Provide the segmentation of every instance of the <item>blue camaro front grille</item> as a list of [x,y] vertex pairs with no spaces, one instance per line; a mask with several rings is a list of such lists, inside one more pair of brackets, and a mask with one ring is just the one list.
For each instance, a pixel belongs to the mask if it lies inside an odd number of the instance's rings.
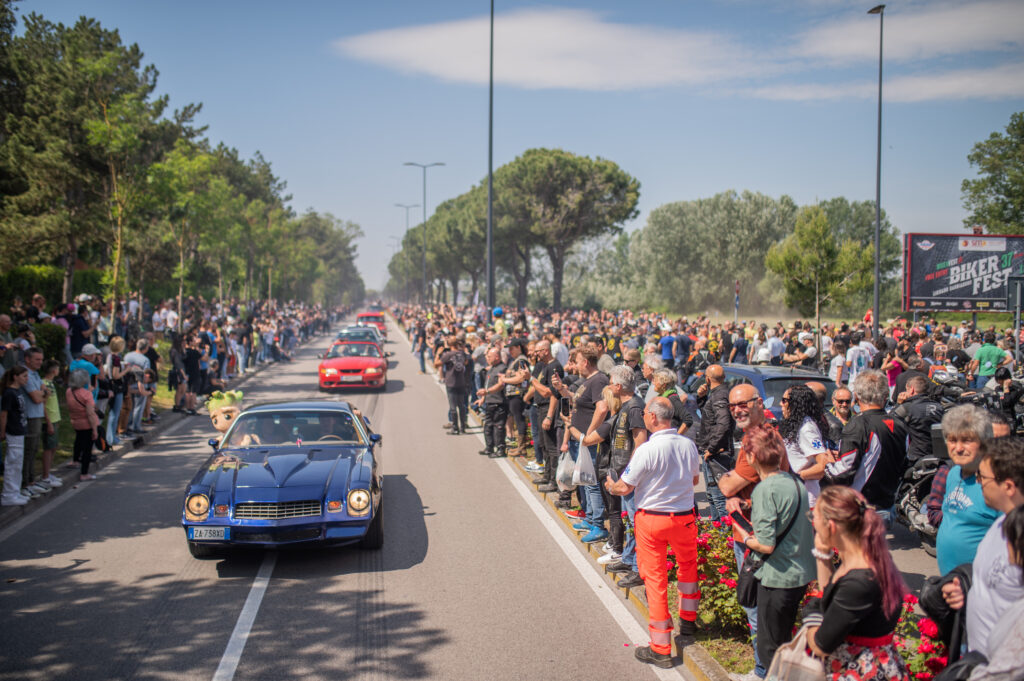
[[305,501],[279,502],[252,502],[236,504],[234,511],[234,519],[268,519],[273,520],[317,516],[322,514],[321,502],[317,500],[309,500]]

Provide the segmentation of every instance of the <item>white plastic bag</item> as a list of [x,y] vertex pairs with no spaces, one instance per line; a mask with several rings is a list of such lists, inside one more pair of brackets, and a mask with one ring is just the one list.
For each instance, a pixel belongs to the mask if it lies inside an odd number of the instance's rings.
[[577,486],[573,481],[574,475],[574,463],[568,451],[561,454],[558,466],[556,470],[556,482],[559,488],[564,491],[570,491]]
[[826,677],[824,665],[820,659],[806,653],[808,630],[807,626],[803,626],[797,633],[793,640],[779,647],[774,655],[771,666],[766,677],[767,681],[825,681]]
[[597,478],[590,452],[587,447],[581,445],[577,457],[575,464],[573,476],[573,481],[574,485],[597,485]]

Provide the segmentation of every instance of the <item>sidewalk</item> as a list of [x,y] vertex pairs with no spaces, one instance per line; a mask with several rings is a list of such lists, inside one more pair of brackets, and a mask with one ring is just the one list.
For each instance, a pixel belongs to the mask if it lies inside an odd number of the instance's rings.
[[[89,469],[93,472],[97,472],[124,456],[128,452],[144,447],[157,441],[162,434],[177,424],[191,417],[168,409],[157,413],[159,421],[143,434],[130,438],[126,437],[109,451],[104,453],[93,452],[93,461]],[[62,480],[64,486],[54,488],[48,493],[33,499],[23,506],[0,506],[0,531],[25,516],[30,515],[80,484],[78,469],[67,469],[63,463],[50,471]],[[237,389],[259,373],[278,363],[270,362],[250,368],[243,376],[232,379],[229,389]],[[309,341],[313,341],[323,336],[313,336]],[[200,411],[199,416],[209,418]],[[303,347],[301,343],[296,347]]]

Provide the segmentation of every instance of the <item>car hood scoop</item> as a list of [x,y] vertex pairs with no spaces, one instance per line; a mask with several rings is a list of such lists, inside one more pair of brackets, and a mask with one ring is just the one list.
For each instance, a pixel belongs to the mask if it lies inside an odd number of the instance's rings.
[[307,486],[322,486],[336,474],[347,476],[352,457],[344,455],[324,457],[315,455],[319,450],[313,449],[304,452],[272,453],[261,453],[263,457],[236,471],[235,487],[268,488],[300,487]]

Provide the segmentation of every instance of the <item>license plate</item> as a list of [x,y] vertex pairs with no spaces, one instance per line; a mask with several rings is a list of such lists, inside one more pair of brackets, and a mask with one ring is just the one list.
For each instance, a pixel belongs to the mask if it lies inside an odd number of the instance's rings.
[[188,527],[188,538],[191,540],[228,540],[230,535],[227,527]]
[[340,377],[341,382],[360,382],[362,379],[362,377],[358,375],[344,375]]

